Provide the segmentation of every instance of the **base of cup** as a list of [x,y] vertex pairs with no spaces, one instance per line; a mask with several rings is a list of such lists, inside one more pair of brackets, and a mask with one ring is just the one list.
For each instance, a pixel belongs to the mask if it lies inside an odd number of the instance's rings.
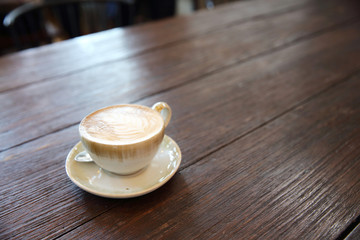
[[103,168],[101,168],[102,170],[108,174],[112,174],[120,176],[132,176],[138,174],[139,174],[145,170],[148,166],[146,166],[144,167],[139,170],[133,171],[135,172],[125,173],[118,173],[107,170]]

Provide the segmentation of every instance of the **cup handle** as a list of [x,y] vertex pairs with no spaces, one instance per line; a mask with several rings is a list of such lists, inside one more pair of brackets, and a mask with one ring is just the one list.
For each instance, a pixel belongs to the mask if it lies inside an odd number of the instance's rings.
[[163,118],[165,127],[167,127],[167,126],[170,121],[172,115],[172,111],[170,107],[167,103],[163,102],[157,102],[159,103],[155,103],[152,107],[155,111],[159,112],[162,117]]

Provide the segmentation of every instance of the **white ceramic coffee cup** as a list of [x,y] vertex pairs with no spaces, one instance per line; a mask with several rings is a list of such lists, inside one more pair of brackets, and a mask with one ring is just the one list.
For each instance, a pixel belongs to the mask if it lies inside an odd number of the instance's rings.
[[[95,111],[84,118],[80,124],[79,129],[82,144],[94,162],[102,168],[113,173],[125,175],[134,173],[148,166],[156,154],[164,137],[164,131],[171,118],[172,112],[168,104],[159,101],[150,108],[140,105],[128,104],[111,106]],[[109,141],[104,142],[93,138],[84,130],[83,124],[86,118],[99,111],[110,108],[124,107],[145,108],[149,111],[153,111],[154,113],[159,114],[158,120],[160,125],[159,131],[153,132],[149,135],[138,141],[129,143],[120,143]]]

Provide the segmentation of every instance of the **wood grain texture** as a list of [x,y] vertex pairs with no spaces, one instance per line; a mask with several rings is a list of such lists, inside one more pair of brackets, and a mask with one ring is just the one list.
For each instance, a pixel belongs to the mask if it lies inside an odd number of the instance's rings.
[[[0,198],[0,239],[131,239],[138,238],[161,239],[331,239],[345,237],[359,221],[360,211],[360,39],[358,7],[334,0],[325,3],[294,1],[286,4],[283,0],[267,1],[267,6],[262,0],[245,2],[242,8],[225,7],[217,11],[204,13],[204,22],[199,22],[192,35],[180,31],[176,43],[156,48],[117,62],[105,56],[98,67],[67,73],[65,68],[39,69],[31,65],[31,57],[41,62],[40,57],[46,47],[12,56],[30,64],[27,72],[40,71],[10,86],[24,86],[0,94],[1,109],[0,114]],[[156,191],[141,197],[125,200],[114,200],[97,197],[80,190],[67,178],[64,167],[66,155],[78,140],[77,123],[85,114],[98,107],[123,101],[150,105],[159,100],[167,101],[173,107],[174,115],[167,132],[182,148],[183,160],[180,170],[172,180]],[[166,24],[177,19],[138,27],[145,30],[163,26],[169,28],[162,33],[176,31]],[[225,23],[227,28],[214,28],[235,17],[241,11],[252,19]],[[36,83],[37,76],[50,76],[46,81]],[[274,14],[263,6],[283,9]],[[15,79],[13,74],[2,78],[10,82]],[[256,8],[263,9],[266,16],[260,16]],[[216,16],[225,18],[216,26]],[[189,24],[199,18],[186,17]],[[0,71],[6,71],[0,57]],[[70,74],[60,78],[56,73]],[[60,48],[67,55],[66,45]],[[20,71],[18,76],[27,74]]]
[[254,132],[232,143],[183,170],[173,179],[171,183],[156,193],[128,202],[119,202],[118,206],[64,235],[61,239],[78,238],[96,238],[106,235],[114,238],[193,239],[334,239],[360,214],[360,145],[360,97],[358,93],[360,86],[360,75],[356,76],[332,88]]
[[360,224],[358,224],[350,233],[346,238],[345,240],[358,240],[360,237]]
[[[210,154],[282,115],[320,92],[335,86],[360,69],[359,62],[360,54],[358,25],[354,25],[330,32],[279,51],[230,68],[194,82],[140,101],[139,103],[149,105],[160,99],[169,102],[174,111],[174,118],[166,132],[180,144],[184,157],[181,169],[185,171],[193,164]],[[163,188],[145,197],[123,201],[105,200],[86,193],[75,186],[67,179],[64,169],[64,161],[67,153],[78,140],[77,126],[74,126],[0,153],[1,196],[0,207],[3,213],[0,217],[0,222],[4,225],[2,235],[7,237],[32,238],[56,237],[65,233],[118,205],[125,205],[117,219],[127,218],[122,223],[134,221],[156,204],[158,199],[164,199],[160,204],[164,209],[164,213],[170,211],[166,206],[174,206],[165,201],[174,197],[182,199],[192,206],[194,200],[188,195],[183,195],[182,188],[186,189],[186,184],[204,180],[201,176],[211,179],[205,170],[198,180],[189,177],[195,177],[202,167],[183,178],[182,173]],[[173,207],[181,213],[185,203]],[[161,215],[161,211],[157,208],[154,213]],[[215,196],[208,196],[207,204]],[[213,222],[203,224],[209,228]],[[268,152],[258,151],[266,156]],[[288,137],[296,136],[296,131]],[[237,144],[234,150],[239,148]],[[268,146],[270,152],[272,147]]]
[[146,24],[124,29],[116,29],[99,33],[45,46],[40,48],[32,49],[7,56],[0,59],[0,92],[15,88],[35,82],[47,80],[56,77],[66,76],[70,74],[110,62],[117,61],[137,55],[147,51],[175,43],[211,31],[242,21],[249,21],[254,18],[272,15],[303,7],[307,4],[313,1],[307,0],[290,1],[282,0],[274,0],[270,1],[262,0],[254,0],[251,4],[244,2],[230,5],[220,6],[215,13],[205,11],[199,12],[193,16],[184,16]]
[[285,47],[289,45],[315,36],[323,31],[330,30],[352,21],[357,15],[353,7],[337,7],[333,2],[328,5],[315,6],[300,10],[221,29],[199,37],[165,49],[159,49],[133,58],[96,67],[68,76],[58,78],[0,94],[1,109],[0,116],[3,120],[0,124],[0,151],[4,150],[47,134],[78,123],[83,116],[98,108],[122,102],[129,103],[163,91],[183,85],[225,68],[260,56]]

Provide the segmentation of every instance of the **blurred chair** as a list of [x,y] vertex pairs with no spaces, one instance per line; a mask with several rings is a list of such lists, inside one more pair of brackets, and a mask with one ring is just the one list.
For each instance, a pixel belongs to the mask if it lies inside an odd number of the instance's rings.
[[6,15],[3,22],[4,26],[8,28],[10,32],[16,47],[19,50],[42,45],[51,43],[57,41],[67,39],[116,27],[125,26],[133,24],[134,18],[134,0],[51,0],[44,2],[33,2],[25,4],[13,10]]
[[236,1],[240,1],[238,0],[193,0],[193,2],[194,10],[207,9],[212,9],[216,6],[222,4]]

